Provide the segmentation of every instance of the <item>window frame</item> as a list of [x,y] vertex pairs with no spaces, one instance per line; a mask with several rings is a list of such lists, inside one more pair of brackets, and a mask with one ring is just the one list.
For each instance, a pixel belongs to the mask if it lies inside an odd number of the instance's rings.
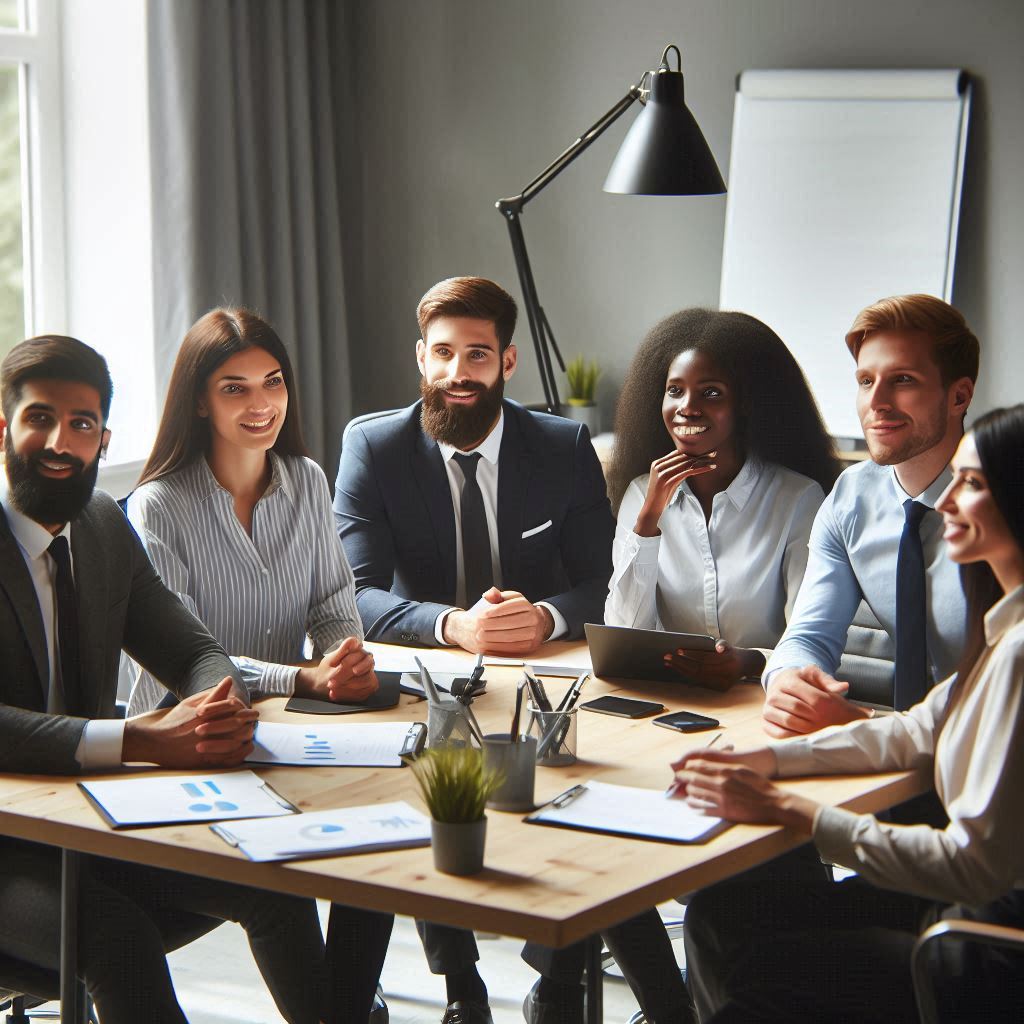
[[41,331],[66,332],[67,315],[63,137],[63,105],[59,0],[22,0],[22,29],[0,29],[0,63],[20,65],[23,271],[23,289],[26,338]]

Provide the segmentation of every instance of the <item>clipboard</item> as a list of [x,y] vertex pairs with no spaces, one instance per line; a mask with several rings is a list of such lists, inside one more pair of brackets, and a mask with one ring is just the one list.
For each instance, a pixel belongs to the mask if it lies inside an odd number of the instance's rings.
[[247,763],[282,765],[352,767],[403,767],[406,758],[419,753],[426,742],[427,728],[423,722],[358,722],[297,724],[258,722],[254,736],[254,750],[246,759]]
[[114,829],[121,829],[251,818],[264,818],[298,814],[298,808],[252,771],[242,770],[228,773],[197,773],[173,777],[144,775],[128,778],[78,782],[78,787],[101,817]]
[[526,823],[581,830],[645,840],[681,844],[704,842],[732,825],[720,818],[703,815],[682,801],[668,799],[662,791],[588,781],[565,792],[523,819]]

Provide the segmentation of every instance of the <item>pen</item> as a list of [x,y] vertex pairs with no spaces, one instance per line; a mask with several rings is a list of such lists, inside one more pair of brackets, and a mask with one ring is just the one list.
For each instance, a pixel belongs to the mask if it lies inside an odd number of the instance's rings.
[[545,689],[541,680],[534,675],[528,667],[523,671],[525,671],[531,686],[531,695],[533,696],[536,707],[543,712],[549,712],[553,710]]
[[566,693],[556,710],[563,712],[572,709],[579,697],[583,686],[589,677],[590,673],[584,670],[579,676],[574,683]]
[[[667,798],[674,797],[679,790],[681,783],[674,778],[664,793]],[[719,732],[707,743],[698,750],[706,750],[711,748],[722,737],[723,733]]]
[[417,656],[415,660],[420,672],[420,682],[431,704],[441,704],[440,696],[428,671]]
[[510,729],[510,740],[513,744],[519,741],[518,732],[522,706],[523,692],[526,686],[526,681],[525,679],[519,683],[517,688],[515,708]]

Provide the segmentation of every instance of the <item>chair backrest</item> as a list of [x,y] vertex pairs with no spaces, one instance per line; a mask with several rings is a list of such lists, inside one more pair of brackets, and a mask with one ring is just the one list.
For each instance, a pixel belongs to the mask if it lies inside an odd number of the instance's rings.
[[866,603],[861,602],[848,633],[846,645],[836,678],[850,683],[849,698],[887,707],[893,707],[893,677],[895,650],[893,640],[880,624]]
[[359,415],[350,420],[343,431],[342,448],[343,449],[353,428],[363,423],[387,416],[400,411],[400,409],[390,409]]

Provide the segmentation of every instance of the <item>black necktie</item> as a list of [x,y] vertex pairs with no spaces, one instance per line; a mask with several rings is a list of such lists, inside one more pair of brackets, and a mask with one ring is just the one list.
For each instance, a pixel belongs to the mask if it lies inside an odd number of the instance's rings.
[[471,607],[493,584],[493,578],[490,541],[482,494],[476,477],[477,466],[481,457],[479,452],[467,455],[457,454],[453,456],[462,470],[464,481],[461,498],[461,525],[466,606]]
[[[58,536],[50,544],[48,550],[57,568],[55,587],[60,677],[66,714],[76,714],[79,710],[80,696],[79,673],[80,669],[77,598],[71,566],[69,546],[66,537]],[[56,673],[52,673],[51,686],[55,685]]]
[[908,498],[904,503],[905,521],[898,552],[896,596],[896,652],[894,682],[894,707],[898,710],[905,710],[921,700],[927,691],[929,676],[927,664],[925,563],[919,525],[929,507]]

